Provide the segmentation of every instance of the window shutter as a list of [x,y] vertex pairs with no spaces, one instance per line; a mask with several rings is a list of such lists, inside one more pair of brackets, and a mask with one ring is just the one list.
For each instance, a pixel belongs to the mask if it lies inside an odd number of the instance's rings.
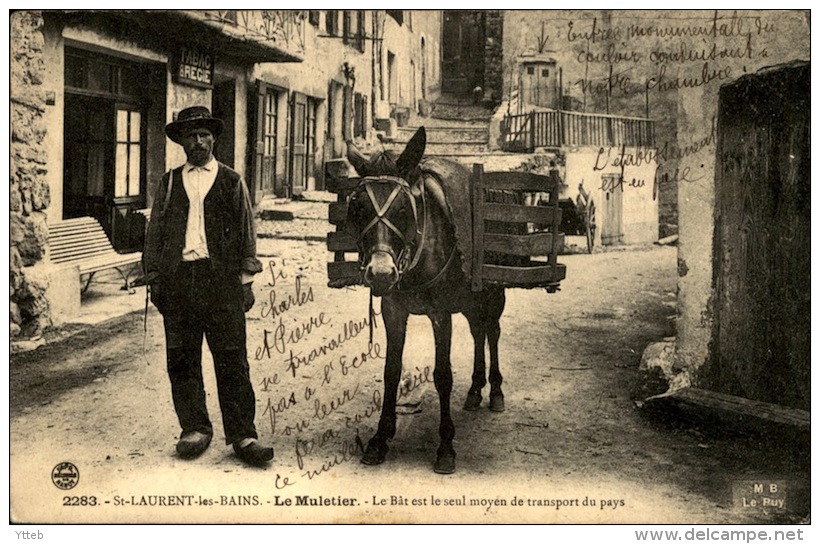
[[350,10],[343,10],[343,42],[346,44],[350,42],[351,36],[351,14]]

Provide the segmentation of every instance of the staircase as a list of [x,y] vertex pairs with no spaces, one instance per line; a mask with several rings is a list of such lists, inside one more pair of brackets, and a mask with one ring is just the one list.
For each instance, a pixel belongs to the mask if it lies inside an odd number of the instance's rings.
[[487,170],[513,170],[529,160],[532,154],[510,153],[490,149],[489,130],[493,110],[473,103],[471,98],[458,95],[443,95],[433,106],[431,115],[427,117],[415,115],[410,116],[407,126],[399,127],[396,136],[382,140],[386,147],[400,153],[420,126],[424,126],[427,134],[425,157],[440,157],[455,160],[471,168],[473,163],[484,163]]

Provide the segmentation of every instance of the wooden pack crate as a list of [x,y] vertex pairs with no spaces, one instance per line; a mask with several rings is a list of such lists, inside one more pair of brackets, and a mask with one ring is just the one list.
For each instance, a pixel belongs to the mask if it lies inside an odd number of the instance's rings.
[[[520,288],[532,288],[543,287],[552,292],[556,291],[566,274],[566,266],[557,262],[557,255],[563,244],[563,233],[559,232],[561,217],[559,205],[559,182],[555,177],[523,172],[484,172],[482,164],[475,164],[470,181],[470,214],[472,226],[471,255],[464,257],[471,259],[471,288],[476,291],[489,284]],[[362,179],[355,177],[346,177],[346,167],[329,162],[326,177],[328,190],[337,194],[337,201],[329,204],[328,220],[337,230],[328,233],[327,243],[329,251],[333,253],[333,261],[327,263],[328,286],[338,288],[362,283],[356,239],[344,231],[348,197]],[[528,194],[546,195],[545,205],[526,205]]]
[[[552,292],[558,289],[560,282],[566,275],[566,266],[557,262],[557,256],[563,245],[563,233],[559,232],[561,221],[561,211],[559,207],[559,181],[556,177],[524,172],[483,172],[483,164],[474,164],[471,180],[471,208],[473,229],[472,252],[472,290],[481,290],[485,284],[496,284],[511,287],[528,288],[543,287]],[[547,195],[546,205],[526,205],[527,194],[540,194]]]

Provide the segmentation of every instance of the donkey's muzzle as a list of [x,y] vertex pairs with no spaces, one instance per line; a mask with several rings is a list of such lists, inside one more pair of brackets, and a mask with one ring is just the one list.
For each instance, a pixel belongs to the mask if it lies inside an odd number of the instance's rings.
[[388,252],[377,251],[372,254],[364,270],[364,281],[371,289],[374,296],[382,296],[392,288],[399,280],[399,272],[392,256]]

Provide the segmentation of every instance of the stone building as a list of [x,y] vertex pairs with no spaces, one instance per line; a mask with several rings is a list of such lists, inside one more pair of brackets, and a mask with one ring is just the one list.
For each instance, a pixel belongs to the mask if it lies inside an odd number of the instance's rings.
[[[671,347],[671,366],[666,368],[673,387],[692,385],[798,408],[808,407],[808,326],[808,305],[802,293],[808,286],[808,239],[803,237],[808,220],[793,190],[807,190],[807,156],[799,148],[805,141],[805,127],[796,114],[809,97],[796,92],[808,67],[773,71],[765,68],[810,58],[810,23],[807,11],[691,11],[565,10],[537,12],[504,11],[504,99],[516,91],[516,67],[522,55],[542,54],[553,58],[561,71],[561,91],[566,109],[649,117],[655,121],[656,154],[649,159],[657,169],[654,186],[658,201],[662,234],[678,233],[678,263],[677,336]],[[764,154],[784,164],[789,156],[794,163],[791,169],[766,169],[754,161],[759,170],[746,181],[747,191],[738,190],[737,172],[728,173],[724,155],[728,124],[745,125],[747,137],[736,131],[731,144],[752,160]],[[724,112],[722,130],[719,121],[729,99],[721,103],[721,92],[760,115],[756,119],[747,114],[731,121]],[[793,153],[781,144],[762,145],[776,127],[786,135]],[[752,96],[759,98],[757,106],[750,103]],[[778,111],[776,95],[783,103]],[[763,260],[753,273],[756,260]]]
[[[402,112],[417,111],[420,100],[434,100],[440,89],[438,64],[441,12],[354,10],[313,10],[308,12],[305,28],[305,48],[302,63],[258,64],[254,73],[256,100],[254,111],[259,118],[268,118],[272,122],[258,124],[257,142],[266,142],[264,146],[256,148],[256,161],[251,163],[253,172],[248,178],[259,181],[254,186],[258,198],[268,195],[288,197],[306,190],[323,189],[323,161],[344,156],[346,140],[354,140],[365,147],[374,140],[373,126],[389,133]],[[307,143],[303,146],[289,144],[301,139],[301,131],[307,134]]]
[[10,335],[19,335],[23,326],[28,334],[36,333],[49,324],[48,309],[45,293],[48,286],[47,278],[36,265],[43,260],[47,235],[47,211],[51,202],[51,196],[46,177],[48,158],[45,141],[47,132],[45,114],[53,99],[44,88],[46,73],[43,55],[44,43],[42,18],[38,13],[22,13],[13,15],[10,30],[10,41],[21,46],[12,49],[10,57],[10,110],[11,130],[10,153],[10,216],[9,227],[10,249]]
[[15,11],[11,16],[10,314],[12,335],[34,335],[59,322],[79,303],[77,268],[54,266],[49,261],[48,226],[71,218],[92,217],[100,223],[115,250],[124,254],[141,250],[147,210],[152,205],[158,180],[166,170],[185,161],[182,149],[165,138],[164,127],[184,106],[204,104],[226,123],[214,154],[245,177],[256,201],[267,196],[289,197],[322,186],[323,160],[341,155],[345,139],[359,139],[363,144],[375,140],[374,122],[395,123],[398,110],[416,110],[421,97],[435,97],[440,87],[438,64],[441,14],[352,10],[289,10],[37,11]]

